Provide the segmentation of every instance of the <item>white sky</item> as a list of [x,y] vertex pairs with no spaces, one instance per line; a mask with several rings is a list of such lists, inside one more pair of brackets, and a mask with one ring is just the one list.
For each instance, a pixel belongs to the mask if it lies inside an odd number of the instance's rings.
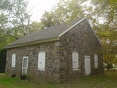
[[25,0],[28,1],[28,6],[29,4],[28,10],[31,10],[32,15],[31,20],[34,21],[39,21],[41,17],[44,12],[44,11],[48,11],[51,10],[52,7],[56,5],[57,5],[57,3],[61,0]]

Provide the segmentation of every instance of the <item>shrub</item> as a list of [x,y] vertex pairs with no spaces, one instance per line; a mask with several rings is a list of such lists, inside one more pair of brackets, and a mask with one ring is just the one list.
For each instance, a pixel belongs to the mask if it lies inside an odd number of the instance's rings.
[[16,77],[16,74],[12,74],[11,77],[14,78]]
[[25,80],[26,79],[26,75],[22,75],[20,76],[21,80]]

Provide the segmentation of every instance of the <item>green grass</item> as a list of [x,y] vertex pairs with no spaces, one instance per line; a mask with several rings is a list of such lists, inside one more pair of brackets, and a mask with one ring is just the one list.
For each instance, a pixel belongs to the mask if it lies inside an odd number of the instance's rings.
[[7,77],[3,74],[0,74],[0,88],[117,88],[117,71],[106,71],[104,75],[97,75],[85,77],[82,77],[75,80],[70,81],[65,83],[59,84],[48,83],[44,83],[38,84],[31,81],[30,83],[28,80],[20,80],[20,78],[13,78]]

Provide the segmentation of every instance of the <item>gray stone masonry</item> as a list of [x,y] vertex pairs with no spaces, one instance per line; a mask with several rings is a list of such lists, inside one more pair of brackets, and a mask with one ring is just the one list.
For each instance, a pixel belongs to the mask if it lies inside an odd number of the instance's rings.
[[[71,78],[75,78],[80,76],[84,76],[85,75],[84,68],[84,55],[89,55],[91,58],[91,74],[102,74],[103,72],[103,62],[101,53],[102,51],[102,47],[96,37],[88,22],[85,19],[83,22],[79,23],[80,24],[74,27],[69,31],[62,36],[60,42],[61,42],[60,51],[60,57],[61,55],[60,62],[60,81],[70,80]],[[72,52],[74,51],[78,52],[79,55],[80,69],[79,71],[73,71],[72,68]],[[94,54],[98,54],[99,61],[98,64],[99,62],[99,67],[95,69],[94,66]]]
[[[89,55],[91,58],[91,74],[102,74],[103,72],[103,62],[101,53],[102,49],[101,45],[100,44],[90,26],[86,20],[84,20],[76,26],[74,27],[62,36],[61,35],[60,41],[51,42],[47,43],[33,45],[21,47],[13,48],[7,50],[7,57],[6,70],[6,74],[10,76],[13,74],[16,74],[18,78],[22,73],[22,60],[23,56],[27,56],[28,58],[28,71],[27,76],[30,80],[38,82],[49,82],[60,83],[68,81],[72,79],[73,78],[77,78],[80,76],[85,76],[84,63],[84,55]],[[39,51],[45,51],[46,53],[45,71],[42,71],[38,70],[38,55]],[[78,52],[79,56],[80,67],[78,71],[73,71],[72,66],[72,52],[74,51]],[[98,59],[99,66],[96,70],[94,67],[94,54],[98,54],[98,55],[99,61]],[[12,55],[14,52],[16,55],[16,67],[11,67],[11,63]]]
[[[7,57],[6,70],[6,74],[8,75],[17,74],[15,75],[20,76],[22,73],[22,60],[23,56],[28,56],[28,74],[27,74],[30,79],[34,79],[35,81],[38,80],[38,82],[42,82],[47,80],[51,82],[55,82],[59,83],[60,77],[60,61],[58,51],[59,49],[57,45],[56,47],[56,42],[50,42],[52,43],[48,43],[36,45],[29,46],[16,48],[12,49],[9,49],[7,52]],[[38,52],[40,51],[45,51],[46,53],[46,62],[45,71],[42,71],[38,70]],[[16,65],[15,69],[14,67],[11,67],[11,58],[13,57],[11,57],[14,52],[16,55]]]

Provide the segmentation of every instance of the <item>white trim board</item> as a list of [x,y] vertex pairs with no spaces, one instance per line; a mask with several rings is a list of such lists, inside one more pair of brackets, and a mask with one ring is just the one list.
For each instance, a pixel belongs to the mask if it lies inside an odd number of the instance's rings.
[[89,23],[88,24],[96,37],[99,42],[102,48],[102,45],[99,39],[94,31],[91,26],[88,20],[87,19],[85,20]]
[[57,36],[60,37],[70,30],[77,25],[84,20],[86,20],[91,29],[99,42],[102,48],[102,45],[99,39],[94,31],[91,26],[89,22],[86,17],[82,19],[76,23],[66,30]]
[[82,19],[76,23],[66,30],[57,36],[60,37],[70,30],[74,27],[81,22],[87,18],[84,18]]

